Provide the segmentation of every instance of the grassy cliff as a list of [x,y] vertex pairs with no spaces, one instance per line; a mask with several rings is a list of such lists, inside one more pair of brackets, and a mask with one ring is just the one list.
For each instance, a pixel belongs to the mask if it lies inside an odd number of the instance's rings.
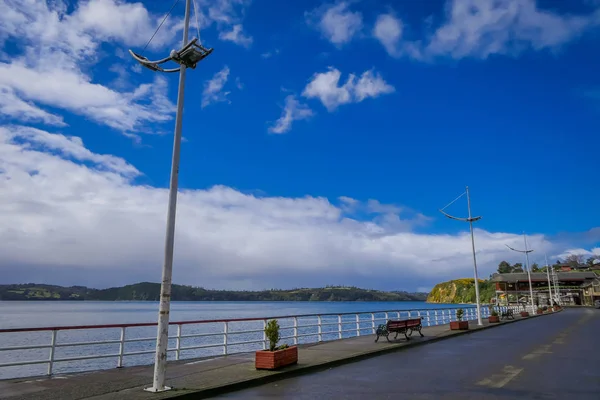
[[[472,278],[463,278],[437,284],[428,295],[427,302],[432,303],[474,303],[476,302],[474,279]],[[479,280],[480,299],[484,303],[489,303],[490,299],[495,296],[495,286],[493,282],[483,280]]]

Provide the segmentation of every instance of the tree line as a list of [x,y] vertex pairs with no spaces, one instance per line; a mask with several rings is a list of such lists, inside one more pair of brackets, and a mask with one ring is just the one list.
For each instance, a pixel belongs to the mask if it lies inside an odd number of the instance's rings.
[[[225,290],[213,290],[185,285],[172,284],[171,299],[175,301],[424,301],[428,293],[412,293],[401,291],[395,291],[389,292],[341,286],[329,286],[325,288],[302,288],[287,290],[276,289],[259,291]],[[37,284],[24,284],[0,285],[0,300],[92,300],[115,301],[158,301],[160,297],[160,283],[142,282],[136,284],[104,289],[94,289],[81,286],[67,287]]]
[[[565,266],[569,266],[576,269],[582,269],[589,268],[595,265],[600,265],[600,257],[591,256],[586,258],[586,256],[582,254],[571,254],[563,260],[557,259],[552,266],[554,268]],[[502,274],[507,273],[514,273],[525,272],[523,264],[519,263],[511,264],[506,261],[501,261],[498,266],[497,272]],[[546,272],[547,267],[541,267],[536,263],[531,263],[531,272]]]

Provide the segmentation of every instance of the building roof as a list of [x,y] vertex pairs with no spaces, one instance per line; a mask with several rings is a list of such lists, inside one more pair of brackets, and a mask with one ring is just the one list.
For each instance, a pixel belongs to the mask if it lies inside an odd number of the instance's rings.
[[[590,280],[596,278],[596,274],[593,272],[557,272],[558,280],[563,281]],[[492,277],[491,281],[498,282],[518,282],[516,281],[524,282],[528,281],[528,276],[526,272],[518,273],[496,274]],[[531,281],[547,281],[547,273],[531,273]]]

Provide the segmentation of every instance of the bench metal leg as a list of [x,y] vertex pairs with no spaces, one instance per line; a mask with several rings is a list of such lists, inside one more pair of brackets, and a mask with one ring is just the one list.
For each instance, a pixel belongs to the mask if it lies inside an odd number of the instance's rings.
[[407,330],[403,330],[405,331],[403,332],[406,340],[409,341],[410,339],[408,335],[407,334]]

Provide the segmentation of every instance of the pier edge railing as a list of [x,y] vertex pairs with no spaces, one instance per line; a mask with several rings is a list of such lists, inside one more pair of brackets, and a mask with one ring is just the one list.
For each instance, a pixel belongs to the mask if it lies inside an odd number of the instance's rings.
[[[198,350],[214,348],[221,348],[219,356],[246,352],[244,351],[230,352],[231,347],[246,345],[258,345],[264,349],[269,345],[263,330],[268,320],[275,319],[280,320],[281,331],[291,331],[290,335],[281,335],[281,342],[291,341],[294,345],[327,341],[324,336],[334,337],[328,340],[337,340],[374,333],[379,324],[393,318],[397,319],[418,317],[422,318],[424,327],[447,324],[456,320],[456,311],[460,308],[464,310],[463,320],[476,320],[476,308],[471,306],[467,307],[427,309],[373,311],[338,313],[304,314],[268,317],[170,322],[170,326],[176,327],[175,336],[169,336],[169,340],[175,340],[175,347],[169,348],[167,352],[175,355],[175,360],[200,358],[201,356],[182,358],[181,353],[187,350]],[[137,355],[154,354],[155,349],[126,352],[126,344],[137,342],[156,342],[156,337],[138,337],[128,338],[127,329],[158,326],[154,323],[143,323],[20,328],[0,329],[0,343],[4,343],[2,336],[9,333],[48,332],[50,342],[43,344],[32,344],[16,346],[0,347],[0,352],[48,349],[48,358],[0,363],[0,371],[6,368],[33,365],[46,364],[46,376],[52,376],[56,363],[112,358],[116,360],[115,367],[119,368],[123,367],[125,358]],[[57,337],[58,333],[64,331],[101,330],[116,329],[120,330],[119,339],[70,342],[58,342]],[[108,344],[117,345],[119,351],[115,353],[84,355],[56,358],[56,349]],[[184,334],[184,327],[193,325],[221,325],[221,329],[210,332]],[[222,341],[216,343],[200,344],[192,346],[182,346],[183,339],[213,337],[222,336]],[[231,325],[251,322],[262,322],[262,329],[231,330]],[[255,334],[260,338],[244,341],[231,341],[231,336]],[[523,310],[521,306],[495,307],[498,311],[510,308],[515,312]],[[489,317],[489,309],[482,306],[482,318]],[[300,324],[301,319],[315,319],[317,323]],[[40,376],[38,374],[19,377]],[[92,368],[91,371],[104,368]],[[348,325],[353,327],[344,329]],[[301,344],[303,338],[307,339]]]

